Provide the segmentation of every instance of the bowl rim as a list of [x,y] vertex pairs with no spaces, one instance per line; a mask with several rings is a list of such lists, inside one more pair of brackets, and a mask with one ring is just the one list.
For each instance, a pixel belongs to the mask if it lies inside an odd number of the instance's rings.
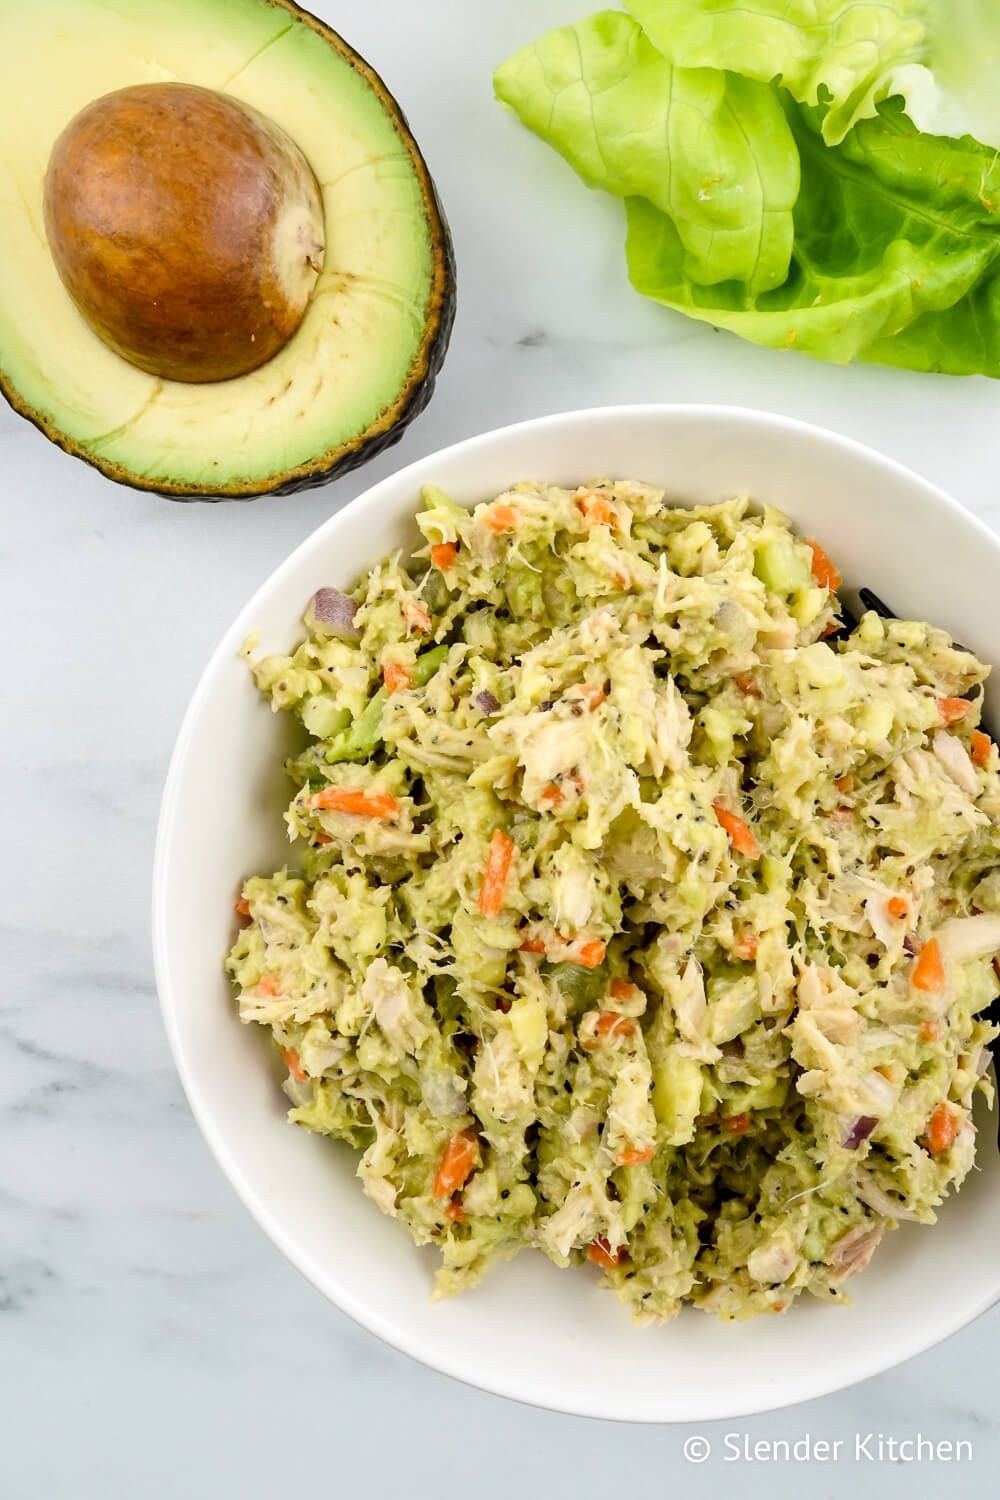
[[566,1402],[554,1391],[551,1399],[538,1392],[526,1393],[513,1375],[484,1370],[474,1354],[439,1355],[431,1344],[375,1312],[331,1270],[302,1248],[270,1209],[235,1159],[185,1059],[178,1020],[169,985],[167,911],[169,851],[178,814],[182,772],[202,707],[211,693],[216,675],[233,661],[262,601],[304,555],[352,524],[359,512],[377,503],[383,490],[393,489],[429,467],[496,442],[514,441],[528,432],[598,421],[714,420],[815,439],[852,454],[857,459],[894,474],[977,536],[1000,562],[1000,539],[985,522],[932,482],[879,450],[821,425],[734,403],[628,403],[564,410],[486,430],[421,456],[367,487],[314,528],[261,582],[223,633],[202,670],[180,724],[163,787],[155,839],[152,888],[152,941],[155,979],[160,1011],[174,1063],[195,1121],[215,1159],[240,1201],[270,1240],[315,1289],[361,1327],[424,1366],[481,1391],[544,1410],[602,1420],[668,1425],[737,1419],[792,1407],[846,1389],[894,1368],[943,1342],[1000,1304],[1000,1262],[994,1290],[937,1322],[932,1328],[915,1318],[911,1331],[887,1359],[874,1339],[871,1356],[831,1379],[818,1360],[812,1377],[797,1376],[794,1396],[754,1394],[751,1382],[746,1397],[698,1418],[657,1415],[629,1416],[600,1400]]

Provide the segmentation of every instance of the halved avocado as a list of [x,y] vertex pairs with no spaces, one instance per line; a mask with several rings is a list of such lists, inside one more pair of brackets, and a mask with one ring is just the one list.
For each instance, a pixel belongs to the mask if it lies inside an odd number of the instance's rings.
[[[0,388],[12,405],[66,451],[89,462],[116,481],[183,499],[236,498],[298,490],[353,468],[393,442],[428,401],[445,353],[454,316],[454,267],[450,238],[430,175],[398,106],[377,74],[332,30],[289,0],[115,0],[0,0],[0,145],[8,170],[0,176]],[[51,253],[43,208],[46,174],[54,144],[81,109],[115,90],[170,81],[196,85],[239,101],[279,127],[300,150],[319,184],[325,225],[323,264],[296,332],[261,366],[227,380],[167,380],[137,367],[96,333],[71,299]]]

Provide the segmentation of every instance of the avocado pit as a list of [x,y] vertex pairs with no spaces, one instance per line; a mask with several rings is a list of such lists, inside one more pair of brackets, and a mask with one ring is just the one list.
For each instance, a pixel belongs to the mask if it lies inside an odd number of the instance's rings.
[[316,178],[302,151],[280,127],[246,104],[208,89],[178,82],[127,87],[88,104],[67,126],[52,149],[44,185],[44,213],[49,246],[60,277],[81,314],[100,337],[123,358],[148,373],[173,381],[214,382],[241,376],[265,364],[288,342],[300,324],[323,266],[325,247],[323,204]]

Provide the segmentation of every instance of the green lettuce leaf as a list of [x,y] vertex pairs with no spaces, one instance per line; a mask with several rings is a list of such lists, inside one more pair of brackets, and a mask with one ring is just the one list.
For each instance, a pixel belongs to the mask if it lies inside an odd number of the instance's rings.
[[876,103],[888,93],[890,75],[896,67],[922,60],[927,38],[925,19],[926,0],[626,0],[626,5],[657,48],[677,66],[725,68],[764,82],[778,79],[798,102],[818,106],[828,101],[821,126],[827,143],[839,143],[858,118],[874,114]]
[[921,134],[906,116],[899,98],[881,105],[875,118],[861,122],[839,146],[830,149],[822,141],[819,114],[784,95],[786,113],[802,162],[802,189],[795,207],[795,240],[790,273],[783,286],[758,295],[738,281],[707,291],[685,278],[675,230],[669,218],[640,196],[628,199],[627,256],[631,280],[640,293],[768,347],[797,349],[838,363],[859,359],[954,374],[1000,374],[1000,163],[995,152],[968,138],[958,141]]
[[878,102],[897,93],[906,99],[909,116],[925,132],[955,136],[969,134],[1000,147],[1000,88],[996,85],[1000,57],[1000,3],[996,0],[626,0],[626,6],[658,49],[676,66],[727,68],[761,82],[777,80],[798,102],[823,108],[822,135],[827,144],[838,144],[859,119],[873,116]]
[[621,197],[640,197],[668,218],[675,236],[678,277],[702,289],[737,279],[754,295],[782,285],[789,271],[793,235],[792,210],[799,190],[799,165],[792,135],[776,91],[745,77],[710,69],[681,69],[668,63],[629,15],[607,10],[575,25],[556,29],[509,59],[495,73],[496,96],[515,110],[524,124],[556,148],[588,183]]

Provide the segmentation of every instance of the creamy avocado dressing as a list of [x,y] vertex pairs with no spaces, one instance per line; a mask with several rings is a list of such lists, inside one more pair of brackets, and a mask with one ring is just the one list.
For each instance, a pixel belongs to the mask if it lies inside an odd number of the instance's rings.
[[307,635],[290,656],[248,656],[259,689],[301,719],[309,740],[288,768],[298,788],[286,816],[294,850],[286,870],[246,880],[239,905],[245,920],[228,960],[242,1019],[269,1028],[284,1060],[292,1121],[353,1146],[363,1191],[442,1257],[438,1293],[471,1287],[492,1263],[534,1246],[561,1266],[592,1261],[638,1319],[665,1321],[686,1301],[729,1318],[785,1309],[801,1290],[834,1300],[900,1219],[927,1222],[974,1162],[973,1096],[984,1079],[1000,929],[998,752],[978,724],[985,667],[933,626],[864,616],[854,631],[838,630],[837,574],[820,548],[797,539],[782,516],[739,500],[685,511],[648,485],[625,481],[568,489],[523,484],[468,512],[428,486],[417,521],[425,543],[411,562],[388,558],[349,593],[321,589],[306,614]]

